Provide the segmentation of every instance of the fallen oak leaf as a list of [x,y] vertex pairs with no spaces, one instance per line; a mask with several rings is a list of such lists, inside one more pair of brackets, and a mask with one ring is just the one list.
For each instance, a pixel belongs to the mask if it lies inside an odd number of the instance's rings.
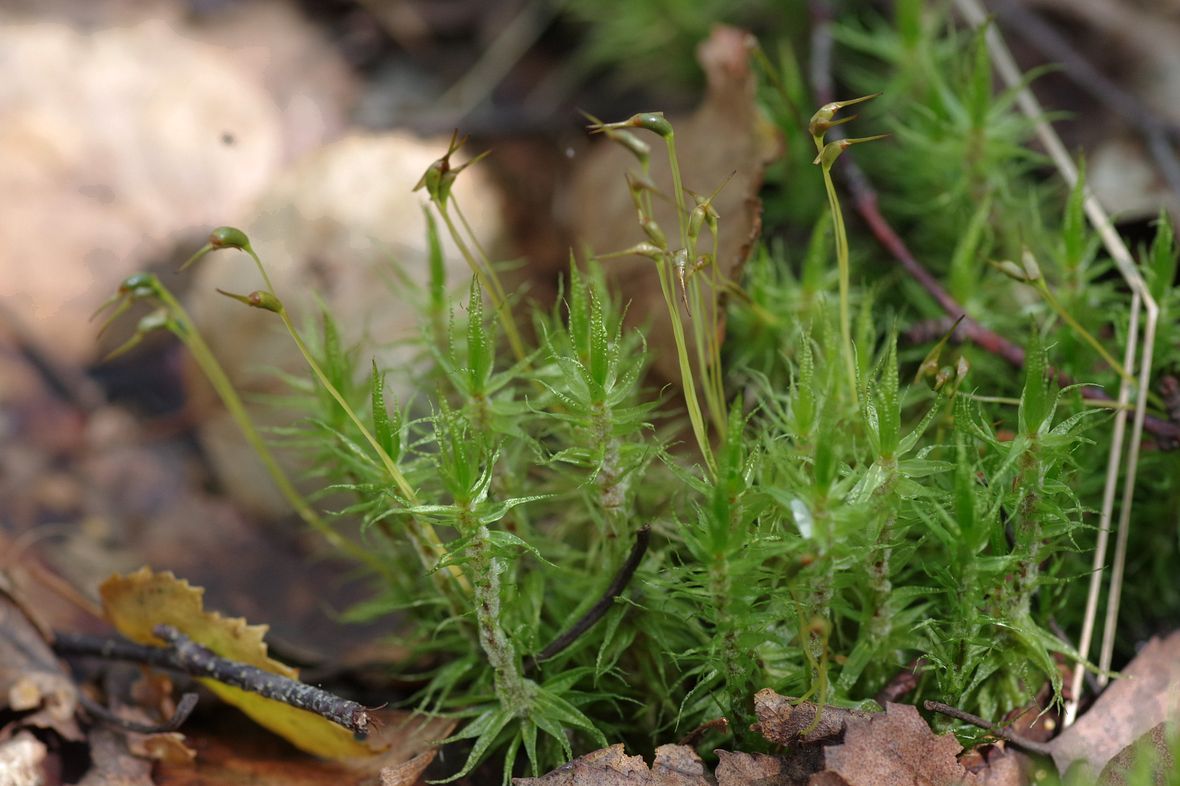
[[[1142,779],[1145,774],[1149,774],[1153,785],[1164,786],[1169,783],[1168,774],[1177,772],[1175,759],[1173,753],[1177,738],[1168,739],[1169,731],[1167,723],[1159,723],[1122,750],[1105,765],[1098,779],[1099,786],[1127,786],[1131,784],[1145,783]],[[1150,759],[1149,773],[1142,772],[1138,769],[1144,756]]]
[[[127,576],[111,576],[100,588],[105,613],[121,634],[140,644],[163,646],[166,642],[157,635],[162,626],[179,632],[193,644],[218,656],[293,680],[298,679],[298,671],[269,657],[263,637],[267,629],[266,625],[248,625],[243,618],[229,618],[203,609],[203,589],[195,587],[168,572],[156,573],[145,567]],[[342,726],[313,713],[207,678],[200,678],[200,682],[225,701],[237,707],[259,724],[278,734],[308,753],[328,759],[364,759],[374,751]]]
[[[974,775],[979,786],[1025,786],[1032,781],[1036,768],[1030,756],[1014,747],[1008,747],[1002,742],[994,745],[985,745],[972,751],[972,755],[962,757],[960,761],[968,772]],[[969,758],[974,764],[968,763]]]
[[1160,723],[1180,717],[1180,632],[1175,632],[1165,638],[1154,637],[1099,697],[1082,717],[1048,744],[1054,761],[1063,774],[1077,762],[1084,762],[1091,776],[1101,771],[1112,758]]
[[[799,702],[767,688],[759,691],[754,697],[754,706],[758,722],[752,726],[752,730],[760,734],[769,742],[780,745],[791,745],[800,742],[808,744],[834,738],[843,732],[848,722],[854,719],[868,719],[872,714],[862,710],[842,708],[825,705],[822,709],[813,702]],[[819,723],[815,723],[817,711],[820,715]]]
[[[846,786],[912,786],[916,784],[931,784],[935,786],[978,784],[978,779],[967,771],[956,759],[963,748],[952,734],[935,735],[913,705],[886,703],[885,712],[862,718],[852,718],[847,721],[843,743],[827,746],[824,751],[825,775],[839,777]],[[828,777],[819,782],[835,784],[842,783]]]
[[517,786],[710,786],[711,782],[705,771],[704,763],[691,747],[679,745],[662,745],[656,749],[655,758],[650,769],[641,756],[627,756],[621,743],[584,755],[538,778],[517,778],[512,781]]
[[718,786],[804,786],[810,774],[792,768],[789,762],[781,757],[755,753],[734,752],[716,750],[719,760],[715,773]]

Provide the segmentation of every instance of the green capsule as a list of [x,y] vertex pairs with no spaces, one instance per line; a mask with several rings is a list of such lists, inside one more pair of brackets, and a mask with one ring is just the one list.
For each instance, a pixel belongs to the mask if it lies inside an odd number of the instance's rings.
[[886,138],[888,134],[881,134],[860,138],[850,138],[842,139],[826,144],[815,158],[812,163],[821,165],[824,169],[830,169],[835,162],[843,152],[853,145],[870,142]]
[[210,233],[208,244],[214,249],[232,248],[246,251],[250,246],[250,242],[245,233],[235,227],[223,226],[215,229]]
[[868,101],[879,96],[880,92],[849,100],[832,102],[824,105],[810,119],[808,129],[813,138],[822,139],[823,135],[832,127],[846,123],[856,118],[855,115],[836,120],[835,115],[845,107]]
[[273,293],[260,290],[252,292],[247,295],[242,295],[226,291],[221,289],[217,289],[218,293],[254,308],[258,308],[276,313],[283,313],[284,307],[282,303]]
[[159,308],[142,317],[138,323],[135,332],[128,340],[105,356],[102,362],[106,362],[123,355],[141,343],[145,336],[154,331],[171,328],[174,324],[169,313],[166,308]]
[[453,167],[449,158],[466,143],[468,136],[459,137],[457,130],[453,133],[445,155],[431,163],[412,191],[425,189],[431,200],[444,207],[449,198],[453,184],[460,172],[489,155],[491,151],[485,151],[464,164]]
[[641,128],[652,132],[664,138],[672,137],[674,133],[672,125],[666,118],[662,112],[637,113],[630,118],[625,123],[632,127]]
[[651,217],[645,217],[640,223],[642,229],[652,243],[662,249],[668,249],[667,237],[657,223]]
[[157,291],[159,287],[159,281],[156,275],[149,273],[140,272],[132,275],[123,280],[119,287],[119,292],[124,293],[137,293],[141,290],[148,289],[146,290]]
[[1023,283],[1028,283],[1030,279],[1023,268],[1010,260],[1004,260],[1000,261],[992,261],[991,265],[999,271],[1010,278]]
[[1022,255],[1022,265],[1028,281],[1032,282],[1040,280],[1042,276],[1040,269],[1035,257],[1029,249],[1025,248]]
[[644,256],[655,261],[660,260],[668,252],[649,242],[641,242],[620,251],[599,255],[598,259],[602,260],[616,258],[633,255]]

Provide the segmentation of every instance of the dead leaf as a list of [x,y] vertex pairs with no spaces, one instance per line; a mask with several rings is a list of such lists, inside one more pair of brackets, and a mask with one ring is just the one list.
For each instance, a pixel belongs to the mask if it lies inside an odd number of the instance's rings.
[[[157,624],[171,625],[192,640],[221,656],[294,679],[298,678],[298,671],[269,657],[264,639],[266,625],[248,625],[243,618],[226,618],[216,612],[206,612],[203,607],[203,590],[192,586],[169,572],[156,573],[145,567],[135,573],[125,576],[113,576],[99,588],[107,616],[124,636],[139,643],[159,646],[164,644],[151,632]],[[347,729],[312,713],[208,679],[200,679],[202,683],[224,700],[240,709],[256,721],[309,753],[331,759],[367,758],[372,749],[355,739]]]
[[101,725],[93,728],[89,735],[91,767],[84,777],[79,781],[78,786],[153,786],[151,762],[135,755],[130,749],[125,735],[110,728]]
[[824,753],[826,772],[840,777],[847,786],[912,786],[916,784],[934,784],[938,786],[950,786],[954,784],[977,784],[976,779],[961,766],[956,758],[962,747],[952,734],[935,735],[913,705],[886,703],[885,713],[848,721],[842,744],[827,746]]
[[1153,638],[1099,697],[1085,714],[1050,743],[1054,762],[1063,774],[1075,762],[1084,761],[1093,774],[1101,771],[1114,756],[1162,722],[1177,718],[1180,713],[1180,632],[1174,632],[1165,639]]
[[[732,177],[712,202],[720,217],[718,260],[724,275],[735,279],[761,229],[761,203],[758,196],[767,162],[779,154],[779,139],[754,102],[755,79],[749,64],[750,34],[735,28],[718,25],[696,53],[707,78],[707,92],[698,109],[688,118],[672,118],[685,187],[705,197]],[[575,175],[570,201],[579,252],[588,247],[592,253],[616,252],[646,239],[638,224],[623,173],[635,168],[634,158],[616,145],[602,142],[598,151],[586,156]],[[613,284],[632,302],[627,314],[630,325],[651,324],[647,339],[656,371],[667,380],[680,380],[673,338],[653,261],[634,257],[611,260],[604,264]],[[671,178],[662,142],[649,135],[645,141],[652,141],[652,179],[666,193],[671,195]],[[676,236],[678,221],[672,199],[656,201],[654,220],[670,238]]]
[[1145,734],[1122,750],[1105,765],[1098,779],[1099,786],[1146,786],[1143,781],[1137,780],[1132,784],[1128,784],[1128,776],[1134,771],[1140,755],[1148,755],[1152,758],[1151,783],[1155,786],[1166,786],[1169,782],[1169,774],[1175,772],[1175,763],[1172,749],[1169,744],[1168,733],[1168,724],[1162,723],[1153,727]]
[[960,758],[960,762],[975,778],[978,786],[1025,786],[1029,783],[1035,768],[1032,761],[1028,755],[1002,743],[981,746]]
[[761,754],[736,753],[718,749],[719,762],[715,774],[718,786],[803,786],[806,782],[807,775],[800,776],[790,770],[786,762],[780,757]]
[[678,745],[664,745],[657,748],[654,762],[649,768],[641,756],[627,756],[621,743],[582,756],[538,778],[518,778],[513,781],[516,786],[709,786],[710,782],[701,759],[691,747]]
[[412,786],[420,782],[421,776],[436,754],[435,742],[447,736],[455,724],[448,719],[426,717],[398,711],[373,711],[381,727],[373,735],[376,744],[384,747],[380,753],[361,761],[325,761],[300,754],[275,737],[261,733],[255,728],[236,729],[232,721],[217,724],[217,733],[200,730],[189,732],[188,741],[199,753],[193,766],[179,766],[166,762],[157,763],[154,771],[156,786],[238,786],[249,783],[253,786],[369,786],[375,782],[385,786]]
[[[871,714],[862,711],[828,706],[823,706],[820,721],[814,729],[810,729],[819,706],[811,702],[798,703],[793,699],[783,696],[768,688],[759,691],[754,698],[755,712],[759,722],[752,728],[770,742],[780,745],[792,745],[798,742],[813,743],[835,737],[844,731],[846,724],[853,719],[867,719]],[[808,734],[800,736],[803,731],[809,729]]]
[[83,738],[74,718],[78,699],[76,687],[66,671],[54,656],[43,636],[6,594],[0,593],[0,709],[19,714],[14,721],[20,726],[52,729],[66,739],[79,741]]

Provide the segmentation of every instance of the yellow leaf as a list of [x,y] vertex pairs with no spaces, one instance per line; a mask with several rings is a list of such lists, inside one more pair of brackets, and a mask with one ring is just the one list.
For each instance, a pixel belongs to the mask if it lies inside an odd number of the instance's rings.
[[[298,671],[269,657],[263,638],[268,626],[250,625],[242,618],[227,618],[216,612],[204,611],[203,588],[193,586],[169,572],[156,573],[145,567],[131,574],[112,576],[99,588],[106,615],[124,637],[142,644],[157,646],[166,644],[151,632],[158,624],[170,625],[190,639],[220,656],[294,679],[298,678]],[[349,730],[316,714],[202,677],[201,682],[223,700],[237,707],[258,723],[283,737],[304,751],[323,758],[344,759],[372,756],[373,750],[363,742],[356,740]]]

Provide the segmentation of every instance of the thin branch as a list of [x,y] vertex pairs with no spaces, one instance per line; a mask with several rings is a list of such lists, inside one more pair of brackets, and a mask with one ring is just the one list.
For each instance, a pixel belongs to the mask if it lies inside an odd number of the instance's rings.
[[719,717],[704,722],[677,741],[677,745],[688,746],[695,747],[705,735],[711,732],[726,733],[729,728],[729,722],[727,718],[723,717]]
[[906,695],[916,690],[921,673],[928,666],[925,658],[919,657],[912,660],[900,671],[892,677],[886,685],[878,692],[874,698],[879,705],[883,706],[888,702],[896,703]]
[[530,658],[526,670],[530,672],[535,670],[541,662],[551,659],[569,646],[601,619],[613,605],[615,598],[622,594],[639,566],[649,546],[651,529],[649,524],[637,530],[635,542],[626,560],[602,596],[577,622],[554,639],[536,655]]
[[163,724],[147,724],[125,718],[90,698],[83,693],[78,693],[79,702],[90,714],[105,723],[128,731],[143,734],[169,733],[177,731],[186,720],[198,703],[198,693],[183,693],[171,718]]
[[136,644],[122,639],[57,632],[53,645],[55,652],[63,656],[88,656],[111,660],[131,661],[187,674],[191,676],[209,678],[313,713],[339,724],[359,735],[367,734],[371,720],[365,707],[313,686],[249,665],[218,656],[206,648],[192,641],[171,626],[159,625],[152,632],[169,643],[169,647],[156,647]]
[[1031,752],[1051,757],[1053,750],[1051,745],[1030,740],[984,719],[944,703],[929,700],[924,702],[924,706],[927,710],[945,715],[981,728],[1012,744]]
[[[963,307],[917,259],[882,214],[878,205],[878,195],[870,180],[856,162],[854,152],[850,149],[844,152],[833,168],[841,176],[857,210],[877,240],[926,291],[952,319],[964,316],[958,331],[974,344],[1018,368],[1024,365],[1024,349],[999,334],[981,325],[966,314]],[[831,55],[832,51],[831,12],[827,3],[817,0],[811,6],[813,19],[810,79],[817,103],[827,103],[834,100],[834,89],[831,77]],[[1180,425],[1148,416],[1143,419],[1143,428],[1155,435],[1160,449],[1173,449],[1180,445]],[[1104,401],[1113,401],[1111,397],[1098,387],[1089,386],[1079,389],[1082,397]],[[1063,371],[1053,370],[1055,380],[1063,387],[1073,384],[1073,379]],[[842,136],[842,128],[833,128],[828,137],[834,141]]]

